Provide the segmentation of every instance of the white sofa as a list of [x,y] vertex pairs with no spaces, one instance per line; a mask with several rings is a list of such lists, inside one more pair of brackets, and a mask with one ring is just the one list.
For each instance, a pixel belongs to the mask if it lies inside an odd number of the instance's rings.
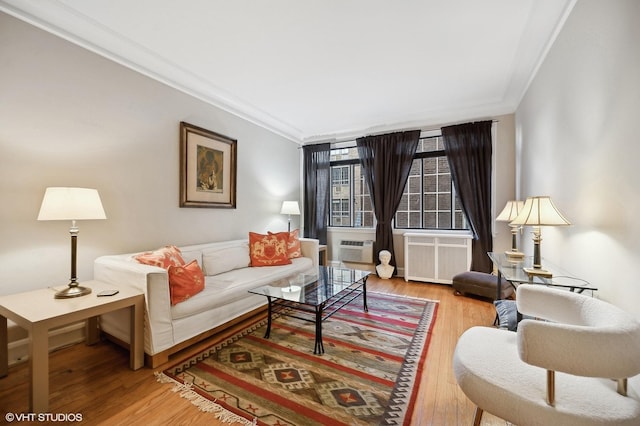
[[[236,240],[179,247],[186,264],[195,258],[205,274],[205,289],[185,301],[171,306],[168,273],[164,268],[137,263],[134,257],[137,253],[101,256],[94,261],[94,279],[109,283],[116,288],[120,286],[133,286],[145,294],[145,331],[144,336],[146,364],[152,368],[168,361],[170,355],[206,337],[223,328],[265,309],[267,301],[265,297],[248,293],[250,289],[302,272],[318,269],[319,240],[300,238],[302,257],[292,259],[292,264],[277,266],[249,267],[249,248],[247,240]],[[129,344],[129,313],[123,310],[100,317],[100,329],[116,341]]]

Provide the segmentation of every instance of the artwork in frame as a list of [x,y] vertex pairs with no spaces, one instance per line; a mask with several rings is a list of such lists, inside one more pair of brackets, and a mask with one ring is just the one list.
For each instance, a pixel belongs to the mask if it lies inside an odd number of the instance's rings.
[[232,208],[236,208],[237,141],[222,135],[185,122],[180,122],[180,207]]

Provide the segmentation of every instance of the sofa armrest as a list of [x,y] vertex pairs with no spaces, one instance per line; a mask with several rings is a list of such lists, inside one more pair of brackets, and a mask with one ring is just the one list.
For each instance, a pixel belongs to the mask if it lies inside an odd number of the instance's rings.
[[319,239],[303,238],[299,238],[301,245],[301,251],[303,256],[311,259],[314,267],[317,268],[319,265]]
[[94,261],[94,279],[107,283],[115,287],[130,286],[143,292],[145,299],[145,330],[145,340],[147,353],[152,354],[159,352],[173,345],[173,334],[171,320],[171,310],[168,274],[166,270],[158,267],[141,264],[123,259],[118,256],[101,256]]

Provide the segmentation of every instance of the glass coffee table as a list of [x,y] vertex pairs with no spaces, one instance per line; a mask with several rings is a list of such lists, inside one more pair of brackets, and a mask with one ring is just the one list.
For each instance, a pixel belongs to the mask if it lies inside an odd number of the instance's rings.
[[366,297],[366,282],[370,271],[320,266],[317,270],[313,270],[276,281],[249,291],[251,293],[266,296],[268,301],[268,308],[267,329],[264,337],[269,338],[274,314],[287,316],[315,323],[315,341],[314,354],[323,354],[324,350],[322,338],[322,322],[330,317],[343,307],[362,295],[364,312],[368,312]]

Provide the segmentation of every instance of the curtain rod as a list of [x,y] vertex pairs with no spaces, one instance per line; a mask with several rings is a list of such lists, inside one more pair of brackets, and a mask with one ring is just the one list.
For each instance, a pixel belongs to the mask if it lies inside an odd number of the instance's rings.
[[[299,150],[305,146],[310,146],[328,143],[333,144],[345,142],[355,141],[359,136],[357,137],[346,137],[339,139],[326,140],[322,141],[318,141],[311,143],[303,144],[298,147]],[[464,123],[455,123],[453,124],[445,124],[438,127],[426,128],[419,128],[413,130],[419,130],[423,132],[437,131],[444,127],[460,124],[466,124]],[[378,135],[387,133],[391,133],[408,131],[413,129],[403,129],[405,130],[385,131],[378,133],[372,133],[368,135]],[[493,119],[491,123],[497,123],[501,120]],[[472,122],[483,121],[487,121],[485,120],[475,120]],[[425,137],[420,136],[420,139],[424,139]]]

